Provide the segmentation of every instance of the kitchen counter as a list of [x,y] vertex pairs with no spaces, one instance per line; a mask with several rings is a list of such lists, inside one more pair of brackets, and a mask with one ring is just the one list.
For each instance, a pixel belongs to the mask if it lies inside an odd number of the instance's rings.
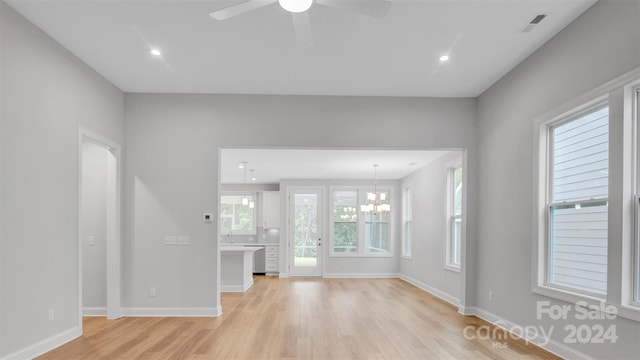
[[252,269],[253,263],[253,253],[264,248],[261,246],[246,246],[237,244],[231,245],[220,245],[221,257],[221,292],[246,292],[253,284],[253,273]]

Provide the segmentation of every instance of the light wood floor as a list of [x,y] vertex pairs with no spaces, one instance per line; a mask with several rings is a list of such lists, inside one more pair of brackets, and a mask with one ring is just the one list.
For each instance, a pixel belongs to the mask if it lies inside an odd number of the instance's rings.
[[520,340],[495,341],[466,340],[462,331],[468,324],[476,327],[488,324],[478,318],[459,315],[453,307],[399,279],[280,279],[272,277],[256,277],[254,286],[247,293],[224,293],[221,300],[224,314],[218,318],[125,318],[111,321],[98,317],[84,318],[84,336],[42,356],[41,359],[311,359],[512,359],[556,358],[554,356]]

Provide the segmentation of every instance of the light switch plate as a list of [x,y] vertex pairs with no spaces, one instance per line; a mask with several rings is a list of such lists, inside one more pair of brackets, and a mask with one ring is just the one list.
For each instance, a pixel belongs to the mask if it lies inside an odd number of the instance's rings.
[[177,243],[177,236],[172,235],[170,236],[165,236],[165,237],[164,241],[165,245],[176,245]]
[[95,236],[89,236],[88,239],[88,245],[91,246],[95,246],[96,244],[95,240]]
[[177,245],[189,245],[190,243],[190,241],[189,236],[183,235],[178,235],[177,238]]

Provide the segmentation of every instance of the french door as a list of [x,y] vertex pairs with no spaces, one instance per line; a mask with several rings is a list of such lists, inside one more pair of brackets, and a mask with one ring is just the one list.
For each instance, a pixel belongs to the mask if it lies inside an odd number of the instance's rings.
[[309,277],[318,277],[322,276],[322,248],[323,240],[322,236],[323,232],[323,190],[320,188],[291,188],[289,196],[289,236],[290,276]]

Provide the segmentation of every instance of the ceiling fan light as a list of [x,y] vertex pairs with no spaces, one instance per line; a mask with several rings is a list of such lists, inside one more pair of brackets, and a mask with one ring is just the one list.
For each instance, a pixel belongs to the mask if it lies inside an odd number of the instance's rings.
[[306,11],[312,6],[313,0],[279,0],[280,6],[287,11],[294,13],[298,13]]

